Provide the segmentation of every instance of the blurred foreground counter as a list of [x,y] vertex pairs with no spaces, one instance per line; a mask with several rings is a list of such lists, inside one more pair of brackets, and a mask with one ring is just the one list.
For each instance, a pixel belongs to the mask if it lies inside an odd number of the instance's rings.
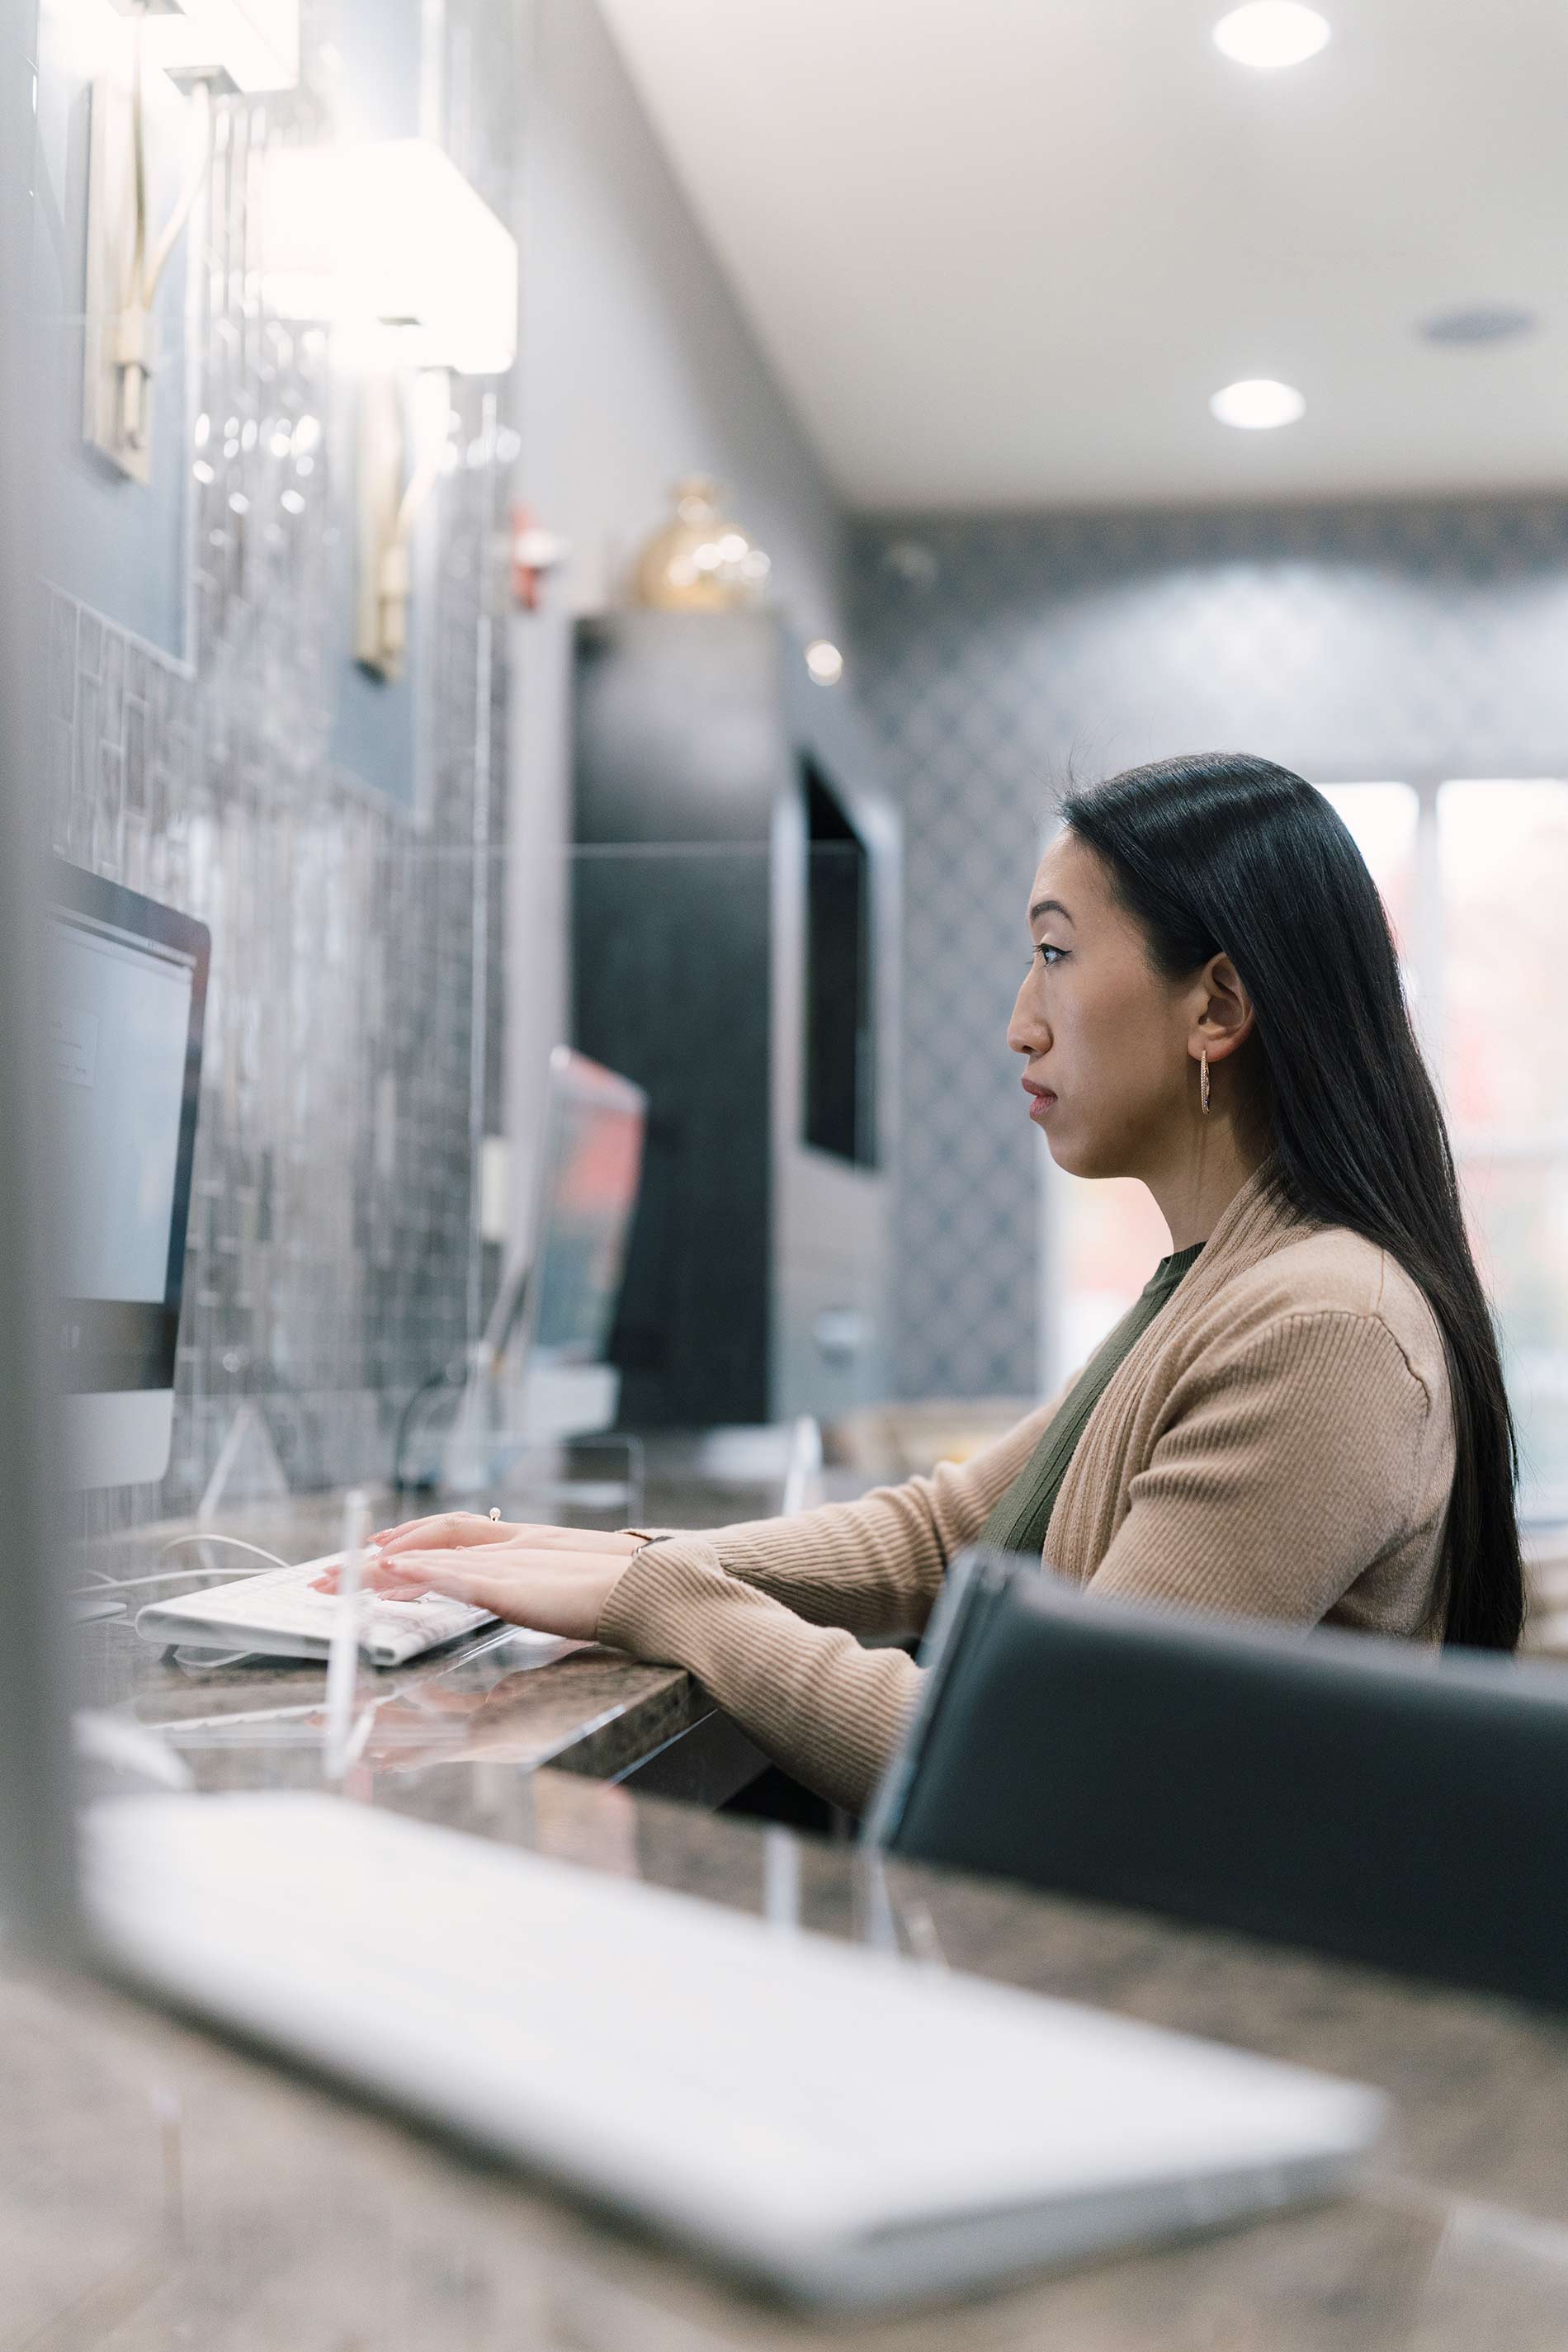
[[0,2346],[40,2352],[164,2352],[185,2344],[211,2352],[779,2352],[838,2339],[910,2352],[1560,2352],[1568,2340],[1568,2022],[1134,1916],[898,1864],[880,1881],[858,1853],[570,1777],[478,1768],[374,1779],[373,1800],[463,1822],[482,1834],[837,1936],[897,1941],[913,1962],[973,1971],[1376,2083],[1393,2095],[1396,2119],[1375,2171],[1357,2196],[1205,2241],[1114,2260],[909,2317],[827,2323],[754,2302],[686,2260],[584,2216],[540,2185],[424,2137],[88,1982],[16,1969],[0,1984]]

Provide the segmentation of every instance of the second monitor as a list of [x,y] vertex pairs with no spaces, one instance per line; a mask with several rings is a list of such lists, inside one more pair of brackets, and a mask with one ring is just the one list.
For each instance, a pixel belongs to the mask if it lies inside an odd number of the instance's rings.
[[156,1481],[167,1472],[171,1452],[175,1360],[195,1140],[210,935],[204,923],[58,859],[51,863],[48,990],[51,1094],[61,1183],[52,1244],[68,1462],[73,1483],[86,1488]]

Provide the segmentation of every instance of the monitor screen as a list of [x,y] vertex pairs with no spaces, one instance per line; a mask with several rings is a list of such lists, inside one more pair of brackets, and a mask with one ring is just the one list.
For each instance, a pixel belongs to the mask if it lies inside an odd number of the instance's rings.
[[50,1065],[57,1082],[61,1175],[66,1192],[60,1288],[74,1297],[163,1302],[166,1291],[170,1230],[174,1202],[184,1069],[195,972],[194,959],[77,920],[58,922]]
[[54,878],[47,1001],[48,1052],[60,1187],[53,1244],[65,1388],[76,1393],[172,1387],[188,1211],[208,945],[205,926],[100,878],[57,863]]

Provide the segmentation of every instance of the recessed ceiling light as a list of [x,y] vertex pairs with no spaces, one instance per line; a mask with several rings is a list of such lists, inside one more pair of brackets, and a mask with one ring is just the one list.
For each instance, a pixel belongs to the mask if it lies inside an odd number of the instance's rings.
[[837,684],[843,677],[844,659],[840,650],[829,641],[818,639],[806,646],[805,656],[809,674],[816,682],[825,685]]
[[1260,69],[1274,69],[1300,64],[1321,51],[1331,38],[1331,26],[1320,13],[1297,0],[1252,0],[1226,15],[1214,26],[1213,38],[1222,52],[1235,60]]
[[1443,346],[1460,348],[1488,345],[1521,338],[1537,331],[1541,324],[1540,314],[1524,306],[1503,303],[1477,302],[1436,314],[1420,322],[1417,331],[1426,341]]
[[1294,422],[1303,415],[1306,404],[1301,394],[1292,386],[1269,379],[1247,379],[1232,383],[1213,395],[1209,404],[1212,415],[1223,424],[1246,430],[1271,429]]

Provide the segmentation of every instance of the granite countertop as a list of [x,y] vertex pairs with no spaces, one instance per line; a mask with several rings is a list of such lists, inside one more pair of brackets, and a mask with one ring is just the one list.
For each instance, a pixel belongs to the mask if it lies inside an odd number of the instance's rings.
[[[496,1626],[393,1670],[362,1667],[355,1706],[373,1710],[364,1755],[377,1769],[395,1771],[438,1758],[469,1758],[614,1777],[714,1714],[710,1703],[685,1669],[646,1664],[594,1644],[539,1644]],[[74,1642],[80,1703],[153,1731],[181,1754],[202,1787],[310,1784],[321,1738],[324,1664],[258,1656],[210,1664],[188,1649],[176,1655],[135,1633],[135,1608],[153,1599],[202,1589],[195,1578],[177,1585],[132,1589],[125,1614],[77,1626]],[[309,1496],[227,1514],[205,1530],[194,1521],[166,1523],[81,1544],[76,1554],[75,1585],[149,1577],[163,1567],[211,1567],[210,1582],[232,1580],[246,1555],[215,1543],[203,1552],[202,1535],[239,1538],[292,1561],[321,1556],[340,1541],[342,1497]],[[678,1469],[649,1479],[641,1523],[709,1527],[767,1513],[775,1498],[769,1487],[713,1482]],[[398,1516],[391,1496],[372,1496],[382,1524]]]
[[[716,1716],[710,1702],[684,1669],[646,1664],[596,1645],[560,1643],[547,1650],[496,1627],[395,1670],[362,1669],[357,1706],[373,1709],[364,1754],[377,1769],[397,1772],[441,1758],[480,1759],[614,1778]],[[251,1657],[234,1664],[205,1664],[190,1652],[181,1660],[135,1634],[134,1608],[163,1591],[196,1591],[196,1582],[130,1591],[127,1614],[78,1626],[74,1643],[81,1703],[153,1731],[180,1753],[202,1787],[310,1784],[321,1743],[325,1676],[321,1664]],[[702,1476],[676,1450],[662,1458],[654,1450],[639,1524],[710,1527],[768,1514],[777,1498],[775,1486]],[[342,1496],[315,1495],[229,1513],[204,1532],[251,1541],[289,1559],[307,1559],[336,1548],[342,1523]],[[171,1541],[202,1536],[196,1521],[174,1521],[81,1544],[72,1581],[148,1577],[163,1566],[201,1565],[205,1556],[193,1540],[164,1558]],[[1536,1646],[1549,1650],[1551,1631],[1568,1622],[1568,1570],[1563,1570],[1561,1618],[1550,1616],[1556,1591],[1536,1572]],[[213,1583],[232,1578],[244,1555],[214,1545],[207,1554]],[[869,1474],[838,1474],[841,1495],[869,1484]],[[385,1521],[398,1515],[391,1496],[377,1495],[372,1506]],[[601,1525],[622,1523],[613,1513],[598,1515]]]
[[1560,2352],[1568,2340],[1568,2021],[1130,1915],[899,1864],[881,1875],[856,1851],[671,1805],[576,1777],[433,1761],[415,1774],[368,1774],[359,1794],[486,1835],[835,1935],[897,1942],[914,1963],[974,1971],[1378,2084],[1394,2096],[1396,2122],[1373,2171],[1355,2196],[1189,2244],[1100,2263],[914,2316],[827,2324],[783,2313],[556,2199],[546,2189],[342,2100],[105,1988],[39,1970],[0,1977],[0,2346],[7,2352],[163,2352],[185,2344],[213,2352],[784,2352],[837,2339],[904,2352]]
[[[394,1673],[361,1676],[375,1713],[345,1796],[826,1933],[898,1945],[910,1958],[1089,2002],[1379,2085],[1394,2098],[1394,2128],[1357,2195],[1203,2242],[1096,2264],[914,2317],[826,2324],[774,2310],[574,2209],[544,2188],[356,2106],[100,1984],[13,1962],[0,1986],[0,2352],[784,2352],[839,2338],[904,2352],[1561,2352],[1568,2343],[1568,2021],[1110,1909],[900,1864],[883,1869],[859,1852],[634,1794],[602,1780],[695,1721],[709,1704],[686,1675],[579,1645],[541,1661],[498,1631]],[[118,1619],[79,1628],[83,1697],[122,1724],[155,1727],[204,1788],[318,1786],[321,1668],[263,1661],[186,1674]],[[338,1507],[322,1498],[235,1517],[225,1527],[298,1559],[331,1548]],[[648,1491],[647,1521],[710,1526],[766,1509],[769,1496],[685,1478]],[[100,1573],[149,1573],[170,1528],[91,1548]]]

